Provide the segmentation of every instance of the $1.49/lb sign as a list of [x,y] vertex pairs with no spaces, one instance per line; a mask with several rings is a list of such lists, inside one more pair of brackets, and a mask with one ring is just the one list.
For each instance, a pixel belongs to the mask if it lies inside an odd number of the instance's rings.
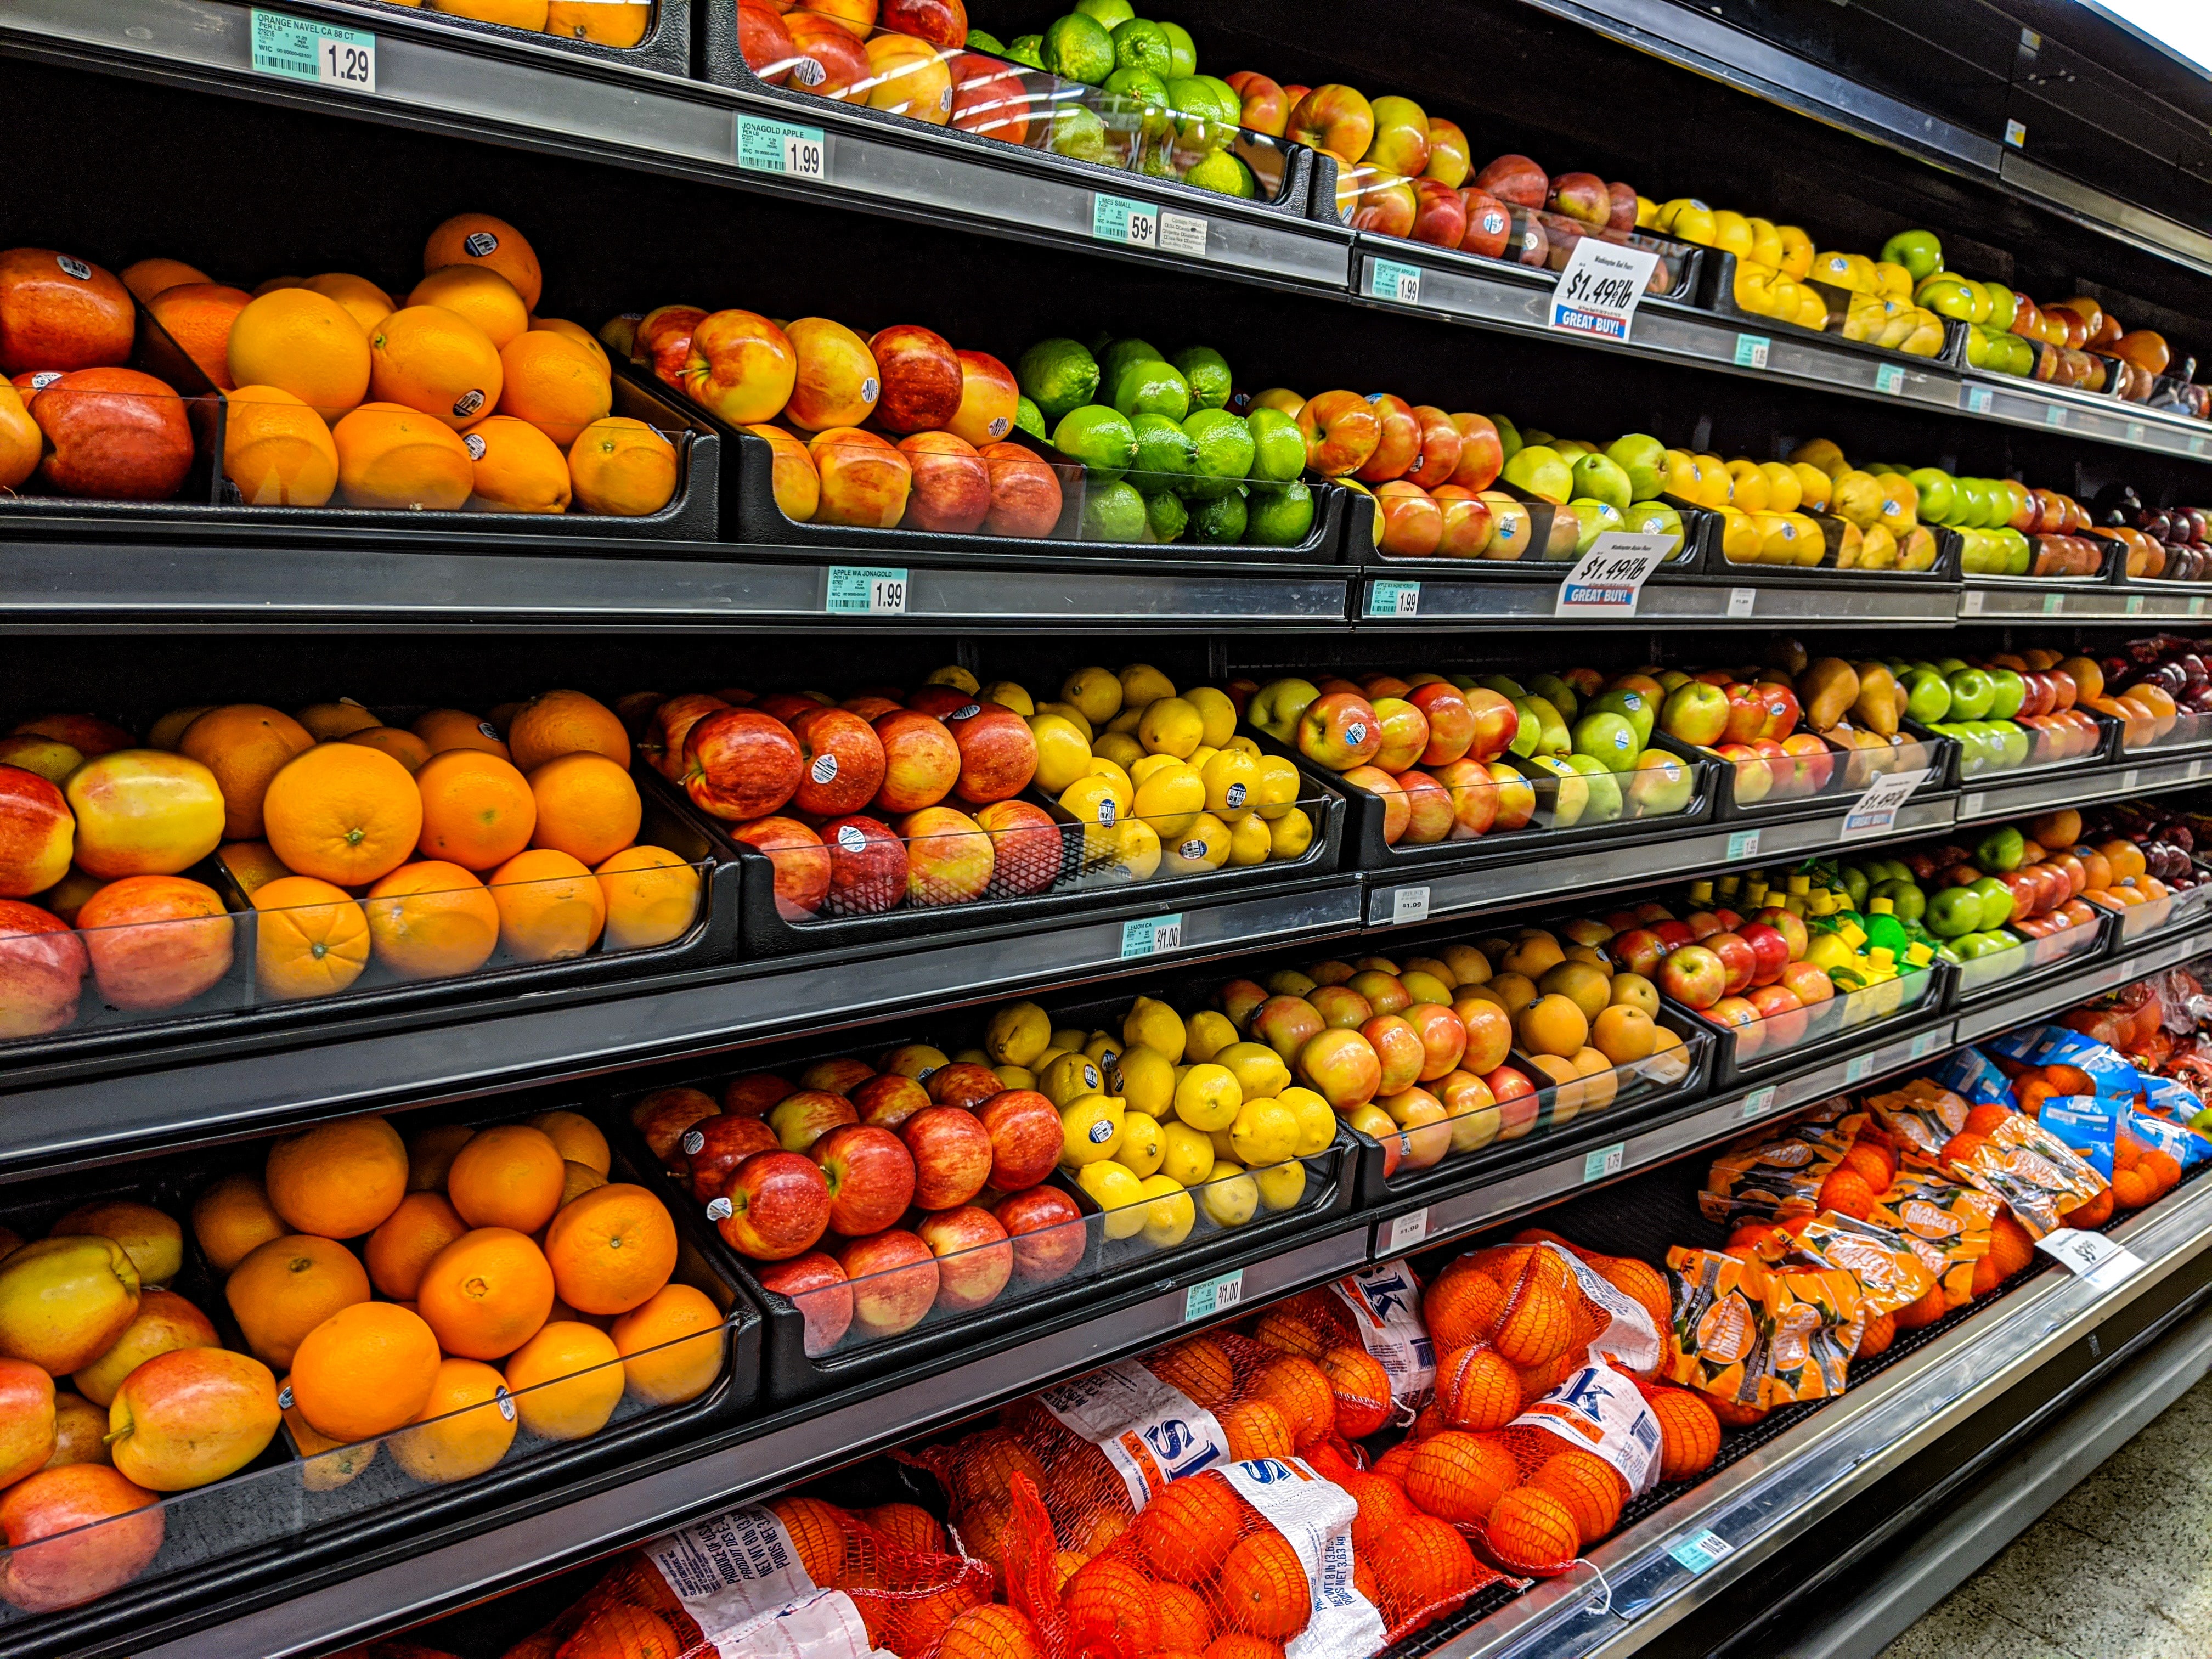
[[1601,533],[1564,579],[1555,599],[1554,617],[1589,619],[1634,617],[1641,587],[1654,570],[1674,550],[1675,539],[1670,536],[1607,532]]
[[1622,343],[1629,339],[1636,308],[1658,264],[1658,255],[1648,250],[1609,243],[1594,235],[1584,235],[1577,241],[1560,274],[1549,307],[1548,327]]
[[1870,784],[1844,817],[1838,839],[1845,841],[1887,833],[1893,829],[1899,810],[1921,783],[1929,776],[1929,769],[1883,775]]

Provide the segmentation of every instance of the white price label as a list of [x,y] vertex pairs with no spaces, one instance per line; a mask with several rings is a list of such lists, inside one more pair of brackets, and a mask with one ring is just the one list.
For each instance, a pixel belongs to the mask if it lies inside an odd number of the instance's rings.
[[1908,1052],[1910,1060],[1916,1061],[1924,1058],[1939,1046],[1939,1041],[1946,1033],[1932,1030],[1916,1035],[1910,1042]]
[[1960,612],[1964,615],[1982,615],[1984,607],[1985,593],[1978,589],[1969,589],[1963,593]]
[[256,9],[250,13],[251,61],[254,71],[357,92],[376,92],[376,37],[370,33]]
[[826,137],[822,129],[743,114],[736,118],[736,159],[740,169],[817,180],[826,179]]
[[1978,792],[1961,795],[1958,817],[1962,820],[1978,817],[1983,813],[1985,805],[1985,794]]
[[1760,831],[1755,829],[1730,832],[1727,844],[1726,857],[1730,862],[1756,856],[1759,850]]
[[1693,1575],[1700,1575],[1733,1552],[1733,1547],[1710,1530],[1703,1530],[1669,1547],[1668,1554]]
[[1214,1316],[1240,1305],[1243,1300],[1244,1270],[1240,1268],[1187,1288],[1184,1316],[1185,1322]]
[[2124,771],[2121,775],[2122,793],[2132,792],[2137,786],[2139,779],[2139,771],[2134,768]]
[[828,569],[824,610],[832,614],[902,615],[906,611],[908,594],[908,572],[905,568],[882,567],[832,567]]
[[1414,617],[1418,615],[1421,586],[1418,580],[1376,580],[1370,586],[1364,615],[1370,618]]
[[1902,392],[1906,374],[1901,366],[1892,364],[1881,364],[1876,368],[1875,384],[1876,391],[1884,395],[1896,395]]
[[1383,1254],[1395,1255],[1419,1245],[1428,1237],[1429,1211],[1425,1208],[1394,1218],[1387,1225]]
[[1426,921],[1429,912],[1431,890],[1426,886],[1395,889],[1391,896],[1391,921],[1396,926]]
[[1134,247],[1156,248],[1160,242],[1160,210],[1155,204],[1102,193],[1094,194],[1092,237]]
[[1582,1180],[1586,1183],[1610,1177],[1621,1173],[1625,1162],[1625,1143],[1614,1143],[1607,1146],[1593,1150],[1584,1156]]
[[1764,1115],[1774,1108],[1777,1091],[1776,1086],[1770,1085],[1750,1091],[1740,1104],[1739,1117],[1747,1121]]
[[1125,961],[1180,950],[1182,943],[1183,916],[1179,915],[1127,922],[1122,927],[1120,956]]
[[1419,267],[1395,261],[1377,259],[1370,262],[1369,292],[1370,296],[1407,304],[1417,304],[1420,298],[1422,273]]
[[1970,413],[1986,414],[1990,412],[1993,405],[1993,393],[1990,388],[1975,386],[1963,387],[1964,406]]
[[1888,774],[1877,778],[1847,812],[1839,830],[1839,842],[1889,833],[1895,826],[1897,814],[1904,803],[1929,775],[1928,768],[1917,770]]
[[1559,276],[1549,307],[1548,327],[1622,343],[1629,340],[1635,310],[1659,262],[1657,253],[1639,248],[1614,245],[1593,235],[1583,235],[1576,242]]
[[1601,533],[1564,578],[1555,599],[1554,617],[1586,619],[1634,617],[1641,587],[1658,565],[1674,550],[1675,538],[1607,532]]
[[1729,592],[1725,615],[1732,618],[1748,617],[1754,614],[1759,590],[1749,587],[1732,587]]
[[2037,1248],[2067,1267],[2069,1270],[2102,1289],[2110,1289],[2143,1268],[2143,1261],[2103,1234],[2062,1227],[2049,1233],[2037,1242]]
[[1158,234],[1158,245],[1162,251],[1203,258],[1206,252],[1208,235],[1208,221],[1203,217],[1166,210],[1161,216]]
[[1734,355],[1735,366],[1762,370],[1767,368],[1771,351],[1771,340],[1766,337],[1740,332],[1736,337]]

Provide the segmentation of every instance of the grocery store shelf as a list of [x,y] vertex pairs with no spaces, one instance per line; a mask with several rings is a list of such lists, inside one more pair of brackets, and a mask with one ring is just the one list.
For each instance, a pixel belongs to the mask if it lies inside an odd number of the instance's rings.
[[[1653,580],[1641,590],[1634,613],[1617,619],[1574,618],[1575,628],[1694,624],[1701,628],[1759,628],[1781,624],[1851,627],[1950,627],[1957,618],[1959,590],[1946,584],[1918,591],[1869,584],[1826,586],[1756,585],[1756,576],[1747,570],[1743,586]],[[1488,629],[1500,626],[1554,629],[1562,624],[1555,616],[1558,584],[1504,577],[1408,580],[1389,574],[1388,564],[1366,566],[1352,612],[1361,628],[1407,629],[1466,623]],[[1561,563],[1557,572],[1563,580],[1569,567]]]
[[[251,62],[250,7],[212,0],[13,0],[0,15],[0,46],[74,65],[142,75],[210,91],[541,149],[1032,240],[1089,243],[1097,251],[1293,287],[1344,289],[1350,233],[1342,228],[1169,181],[1062,162],[1058,157],[945,132],[921,122],[874,120],[827,99],[766,97],[577,56],[520,40],[487,41],[481,33],[338,0],[298,0],[283,15],[333,21],[375,34],[374,91],[341,89],[255,73]],[[799,179],[738,166],[735,121],[748,116],[819,130],[824,140],[822,179]],[[1102,193],[1187,210],[1182,244],[1203,252],[1160,254],[1095,240],[1094,203]]]
[[1191,1288],[1164,1272],[1153,1293],[1133,1305],[1096,1311],[1068,1327],[906,1384],[857,1389],[863,1397],[823,1410],[818,1401],[748,1426],[733,1443],[687,1449],[684,1461],[565,1503],[538,1498],[528,1514],[495,1515],[417,1543],[420,1554],[349,1564],[344,1577],[207,1628],[207,1609],[191,1634],[148,1628],[121,1646],[138,1659],[204,1659],[212,1650],[270,1659],[298,1659],[408,1626],[751,1498],[759,1498],[956,1421],[1060,1378],[1151,1347],[1184,1331],[1346,1274],[1364,1263],[1365,1229],[1344,1224],[1331,1235],[1226,1272],[1212,1267],[1199,1283],[1212,1286],[1233,1279],[1237,1293],[1207,1296],[1208,1316],[1194,1316]]
[[2191,758],[2135,763],[2085,771],[2059,768],[2017,783],[1978,782],[1959,793],[1954,819],[1963,824],[2079,806],[2188,787],[2212,770],[2212,756]]
[[[1346,876],[1314,878],[1248,898],[1170,913],[1171,888],[1136,922],[1127,910],[1073,918],[1066,924],[915,948],[821,953],[705,972],[611,999],[587,990],[519,998],[517,1012],[458,1010],[459,1022],[430,1027],[370,1020],[327,1029],[309,1045],[225,1054],[213,1042],[131,1058],[142,1069],[120,1076],[18,1066],[0,1101],[0,1182],[51,1169],[103,1162],[151,1149],[258,1133],[282,1124],[403,1103],[418,1105],[669,1057],[714,1053],[802,1030],[817,1033],[894,1014],[1113,974],[1140,963],[1174,966],[1301,938],[1351,933],[1361,916],[1358,879]],[[1155,921],[1180,921],[1180,947],[1161,952]]]
[[[831,565],[810,550],[799,562],[755,556],[670,558],[665,543],[635,543],[606,554],[390,550],[317,538],[311,546],[136,545],[58,541],[9,544],[8,590],[0,595],[0,630],[43,627],[157,629],[361,628],[562,629],[739,623],[750,628],[1083,628],[1341,629],[1350,571],[1339,567],[1116,560],[1057,550],[1032,565],[909,563],[902,613],[874,616],[829,611]],[[849,555],[854,564],[880,568],[880,555],[862,548]]]
[[2199,927],[2174,938],[2151,940],[2129,952],[1985,1007],[1957,1014],[1955,1040],[1962,1044],[1974,1042],[2024,1023],[2057,1013],[2137,979],[2181,964],[2212,946],[2212,930]]

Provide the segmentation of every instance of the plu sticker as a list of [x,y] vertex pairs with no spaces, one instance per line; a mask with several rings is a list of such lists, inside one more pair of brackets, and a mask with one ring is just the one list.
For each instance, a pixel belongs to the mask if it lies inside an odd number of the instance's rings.
[[479,389],[471,388],[457,398],[452,407],[452,412],[458,419],[472,416],[483,409],[487,400],[484,393]]
[[480,229],[472,233],[465,239],[463,245],[465,250],[473,258],[483,258],[496,252],[500,245],[498,237],[493,232]]

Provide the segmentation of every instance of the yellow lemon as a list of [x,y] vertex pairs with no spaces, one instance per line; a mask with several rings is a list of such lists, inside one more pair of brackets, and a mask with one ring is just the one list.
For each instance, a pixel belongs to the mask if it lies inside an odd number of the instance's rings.
[[1048,1015],[1035,1003],[1024,1001],[1008,1005],[995,1011],[988,1024],[982,1045],[996,1064],[1027,1067],[1050,1047],[1051,1031]]
[[1036,1074],[1028,1068],[1012,1065],[997,1065],[989,1068],[1006,1090],[1035,1090]]
[[1230,1131],[1234,1156],[1249,1169],[1275,1164],[1294,1156],[1299,1138],[1298,1120],[1294,1111],[1277,1099],[1248,1100],[1242,1104]]
[[1065,1166],[1079,1168],[1113,1158],[1118,1146],[1127,1114],[1123,1101],[1100,1094],[1080,1097],[1062,1107],[1063,1148],[1060,1162]]
[[1258,808],[1257,788],[1260,779],[1260,763],[1250,755],[1236,749],[1219,749],[1204,763],[1200,774],[1204,782],[1206,809],[1232,825]]
[[1238,1044],[1241,1040],[1235,1026],[1224,1014],[1208,1009],[1193,1015],[1186,1024],[1186,1054],[1194,1063],[1216,1060],[1223,1051]]
[[1114,854],[1114,864],[1131,881],[1149,880],[1157,872],[1162,857],[1158,835],[1143,819],[1133,817],[1125,820],[1116,830],[1117,841]]
[[1216,1156],[1210,1136],[1177,1120],[1170,1119],[1161,1122],[1164,1153],[1159,1170],[1188,1187],[1205,1182],[1215,1166]]
[[1206,765],[1218,751],[1217,748],[1202,743],[1188,758],[1188,763],[1202,776]]
[[1279,756],[1261,756],[1257,762],[1257,776],[1255,785],[1255,809],[1261,817],[1278,821],[1292,811],[1298,797],[1300,780],[1295,763]]
[[1080,1053],[1087,1039],[1087,1034],[1079,1028],[1056,1028],[1052,1035],[1051,1048],[1067,1053]]
[[931,671],[925,679],[924,684],[948,686],[971,696],[979,693],[980,684],[976,676],[966,668],[957,664],[948,664]]
[[1199,774],[1186,763],[1170,759],[1166,766],[1152,769],[1138,785],[1133,809],[1133,817],[1150,825],[1165,846],[1183,836],[1206,805],[1206,788]]
[[1127,768],[1141,759],[1146,752],[1135,738],[1124,732],[1109,732],[1091,740],[1091,752],[1095,761],[1103,760],[1113,764],[1126,775]]
[[1291,1073],[1280,1056],[1271,1048],[1255,1042],[1239,1042],[1207,1058],[1228,1068],[1237,1082],[1243,1098],[1278,1097],[1291,1083]]
[[1303,1197],[1306,1183],[1306,1171],[1303,1164],[1292,1161],[1255,1171],[1250,1178],[1255,1182],[1261,1200],[1270,1212],[1279,1212],[1294,1207]]
[[1176,696],[1175,684],[1160,671],[1150,665],[1139,663],[1125,666],[1117,678],[1121,689],[1122,708],[1140,709],[1155,702]]
[[1092,756],[1088,738],[1062,715],[1038,712],[1026,718],[1039,756],[1034,778],[1038,786],[1055,794],[1087,774]]
[[1171,1110],[1175,1080],[1173,1065],[1155,1051],[1139,1045],[1124,1050],[1118,1061],[1122,1097],[1130,1110],[1158,1119]]
[[1201,744],[1205,724],[1198,709],[1184,699],[1169,696],[1145,707],[1137,726],[1136,735],[1142,746],[1150,752],[1170,754],[1187,760]]
[[1170,875],[1192,874],[1219,869],[1228,860],[1231,837],[1228,826],[1209,812],[1200,812],[1174,839],[1163,836],[1162,864]]
[[1746,458],[1738,458],[1727,463],[1727,470],[1730,477],[1732,504],[1744,511],[1754,513],[1765,510],[1769,504],[1770,494],[1765,473],[1759,465]]
[[1243,1103],[1243,1094],[1233,1073],[1224,1066],[1212,1062],[1192,1066],[1178,1082],[1173,1104],[1176,1116],[1193,1127],[1206,1133],[1227,1128],[1234,1122]]
[[1325,1099],[1314,1091],[1302,1087],[1285,1088],[1278,1097],[1280,1103],[1291,1109],[1296,1117],[1298,1136],[1295,1154],[1299,1157],[1314,1156],[1334,1144],[1337,1126],[1336,1115]]
[[1230,1128],[1224,1128],[1210,1132],[1207,1137],[1218,1160],[1234,1164],[1237,1156]]
[[1162,1127],[1156,1119],[1141,1114],[1125,1114],[1121,1135],[1113,1158],[1140,1177],[1150,1176],[1160,1168],[1165,1150]]
[[1250,1220],[1259,1204],[1259,1191],[1252,1178],[1237,1165],[1217,1160],[1210,1176],[1198,1189],[1200,1200],[1210,1219],[1216,1224],[1225,1228],[1240,1227]]
[[1126,767],[1133,784],[1140,789],[1148,780],[1163,770],[1185,764],[1172,756],[1146,754]]
[[1056,1106],[1064,1107],[1078,1098],[1101,1093],[1105,1083],[1100,1065],[1079,1051],[1069,1053],[1045,1066],[1038,1074],[1037,1090]]
[[1077,1176],[1079,1185],[1104,1210],[1103,1231],[1109,1240],[1125,1239],[1134,1236],[1144,1227],[1146,1195],[1140,1178],[1118,1163],[1104,1162],[1087,1165]]
[[1125,1045],[1146,1047],[1164,1056],[1172,1066],[1183,1060],[1187,1044],[1187,1029],[1182,1018],[1170,1006],[1154,999],[1140,996],[1135,1000],[1122,1023],[1122,1036]]
[[1126,707],[1107,724],[1106,730],[1109,734],[1134,736],[1138,730],[1144,710]]
[[1036,713],[1034,702],[1027,690],[1016,682],[1002,680],[981,688],[979,695],[981,699],[996,702],[1026,718]]
[[1091,1032],[1085,1042],[1083,1052],[1091,1059],[1103,1066],[1110,1060],[1117,1062],[1125,1044],[1101,1030]]
[[1156,1248],[1167,1249],[1182,1244],[1195,1224],[1195,1205],[1182,1184],[1165,1174],[1153,1174],[1141,1182],[1141,1188],[1147,1200],[1141,1233],[1146,1243]]
[[1314,831],[1312,822],[1302,808],[1292,807],[1269,824],[1271,857],[1279,860],[1295,860],[1303,857],[1311,845]]
[[1092,723],[1073,704],[1062,701],[1053,701],[1036,705],[1036,713],[1040,715],[1051,715],[1066,720],[1081,734],[1087,744],[1095,735]]
[[1110,828],[1121,818],[1121,805],[1111,780],[1097,773],[1088,771],[1060,793],[1058,805],[1081,822]]
[[1254,812],[1242,817],[1231,829],[1228,863],[1233,866],[1246,867],[1267,862],[1271,855],[1273,838],[1273,827],[1268,821]]
[[1217,748],[1227,745],[1235,733],[1237,723],[1236,705],[1225,692],[1214,686],[1194,687],[1181,695],[1199,711],[1203,723],[1203,743]]
[[1122,691],[1119,678],[1101,666],[1091,666],[1080,669],[1067,678],[1061,689],[1060,698],[1079,710],[1094,728],[1112,719],[1122,708]]

